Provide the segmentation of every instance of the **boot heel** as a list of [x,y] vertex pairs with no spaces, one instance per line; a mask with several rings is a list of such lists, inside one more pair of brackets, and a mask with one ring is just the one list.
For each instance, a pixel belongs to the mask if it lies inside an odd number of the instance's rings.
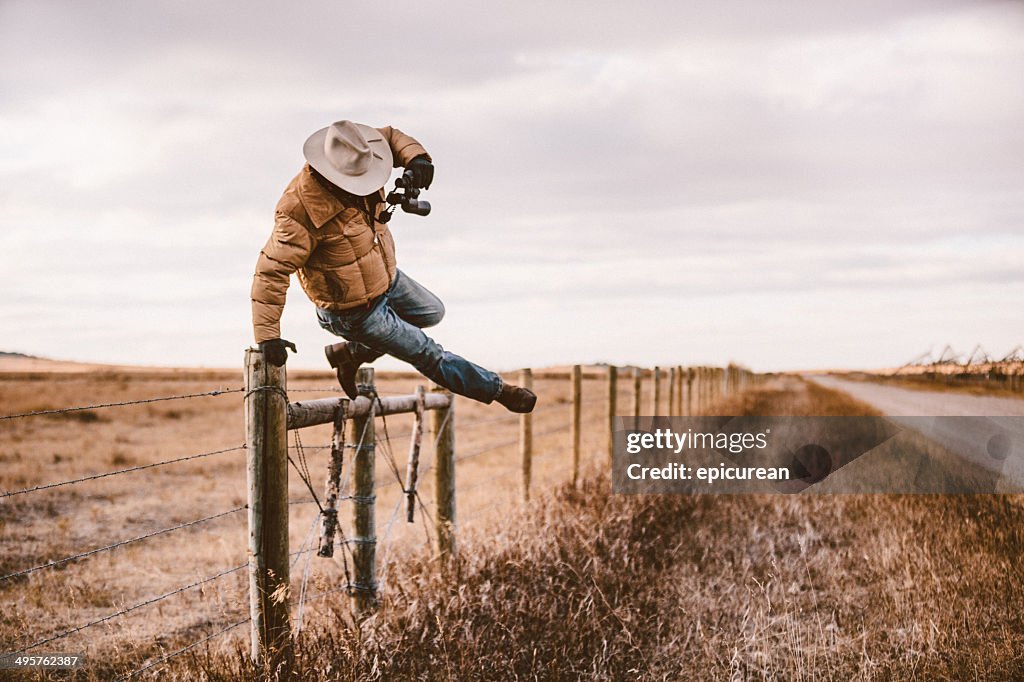
[[344,359],[342,355],[343,351],[348,347],[346,341],[325,346],[324,350],[327,361],[332,368],[337,369],[338,366]]

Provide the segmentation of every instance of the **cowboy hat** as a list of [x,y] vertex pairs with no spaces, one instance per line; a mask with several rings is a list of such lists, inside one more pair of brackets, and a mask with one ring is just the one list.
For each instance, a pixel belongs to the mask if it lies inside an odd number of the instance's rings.
[[350,193],[365,196],[378,190],[386,184],[393,166],[393,156],[389,145],[380,132],[374,128],[343,119],[315,132],[304,142],[303,153],[308,163],[330,182]]

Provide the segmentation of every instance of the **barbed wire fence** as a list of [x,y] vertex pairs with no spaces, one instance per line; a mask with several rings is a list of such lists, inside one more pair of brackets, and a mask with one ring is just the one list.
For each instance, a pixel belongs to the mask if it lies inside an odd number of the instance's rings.
[[[308,497],[287,499],[287,506],[296,508],[315,507],[308,529],[298,549],[287,554],[291,570],[304,561],[299,579],[292,632],[301,632],[307,606],[337,594],[358,595],[368,587],[352,575],[359,559],[354,551],[370,543],[384,547],[379,578],[371,583],[373,595],[385,590],[397,543],[390,542],[404,502],[413,499],[423,534],[423,546],[437,546],[441,525],[431,506],[435,498],[423,499],[420,489],[410,488],[391,445],[393,440],[411,437],[415,428],[389,433],[383,408],[364,422],[363,433],[351,443],[344,443],[341,450],[368,451],[388,466],[383,475],[372,478],[373,490],[397,492],[381,534],[367,540],[340,522],[331,545],[340,550],[327,561],[314,563],[332,567],[332,580],[341,579],[329,588],[311,593],[313,557],[317,527],[326,512],[316,490],[307,452],[336,449],[337,443],[305,445],[296,429],[286,449],[290,465],[306,487]],[[470,433],[483,427],[492,427],[485,444],[451,456],[451,464],[477,462],[519,446],[523,462],[499,465],[501,470],[460,489],[463,495],[475,490],[503,488],[498,484],[519,473],[524,479],[523,499],[528,500],[532,459],[552,460],[555,455],[575,451],[572,466],[579,468],[580,430],[613,417],[624,391],[616,385],[616,368],[607,369],[608,392],[585,400],[581,399],[581,371],[579,365],[569,373],[537,375],[545,379],[570,379],[572,385],[567,400],[541,406],[530,415],[502,414],[494,417],[459,420],[458,431]],[[654,415],[666,404],[670,415],[694,414],[716,396],[738,389],[756,375],[734,370],[673,367],[667,396],[658,389],[662,376],[658,368],[646,371],[653,380],[648,395]],[[194,590],[201,589],[251,568],[250,561],[237,563],[43,637],[34,637],[3,645],[0,654],[23,654],[85,633]],[[39,573],[70,567],[96,556],[248,512],[252,523],[249,503],[118,540],[55,559],[18,568],[0,577],[0,589],[9,589]],[[251,450],[250,444],[243,443],[143,464],[0,492],[0,503],[103,479]],[[253,393],[242,388],[220,388],[208,391],[22,412],[0,416],[0,422],[169,401],[178,401]],[[177,657],[253,622],[253,614],[243,619],[234,618],[201,637],[175,649],[151,656],[117,679],[128,680],[157,671]],[[448,421],[436,422],[431,446],[418,471],[421,481],[437,464],[438,445]],[[367,502],[352,485],[353,466],[346,467],[336,501],[361,504]],[[467,523],[495,509],[493,494],[481,505],[460,510],[460,523]],[[525,426],[535,419],[554,418],[568,409],[568,423],[534,432]],[[633,408],[641,409],[641,380],[646,370],[634,369]],[[289,393],[341,393],[337,387],[291,389],[282,396],[287,403]],[[579,471],[562,477],[554,465],[544,480],[574,482]],[[518,427],[519,434],[493,440],[507,426]],[[602,458],[604,448],[591,446],[590,457]],[[533,441],[547,443],[534,458]],[[568,442],[553,442],[554,436],[570,434]],[[602,381],[603,371],[585,379]],[[382,429],[379,434],[371,425],[379,419]],[[373,395],[379,407],[384,396]]]

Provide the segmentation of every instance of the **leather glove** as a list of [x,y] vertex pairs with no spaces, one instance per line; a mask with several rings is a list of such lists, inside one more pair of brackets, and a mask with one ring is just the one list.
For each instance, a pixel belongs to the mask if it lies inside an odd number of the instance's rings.
[[259,348],[263,353],[266,361],[275,366],[280,367],[286,364],[287,358],[287,347],[297,354],[297,349],[294,343],[279,338],[259,342]]
[[433,179],[434,173],[434,167],[431,161],[425,155],[421,155],[414,158],[406,167],[407,170],[412,171],[414,188],[418,188],[429,189]]

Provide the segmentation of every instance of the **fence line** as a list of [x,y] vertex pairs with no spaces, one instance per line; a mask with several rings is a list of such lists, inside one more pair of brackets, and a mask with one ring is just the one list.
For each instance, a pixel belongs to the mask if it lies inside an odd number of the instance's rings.
[[245,389],[240,388],[236,389],[222,389],[206,392],[169,396],[117,402],[43,410],[0,416],[0,421],[27,417],[66,413],[96,409],[125,406],[140,404],[213,396],[242,392]]
[[[434,518],[418,491],[406,489],[413,487],[409,481],[404,481],[391,449],[390,439],[409,437],[413,430],[405,430],[392,434],[388,433],[384,414],[405,412],[409,396],[383,396],[376,393],[370,376],[370,398],[368,402],[349,401],[345,398],[327,399],[312,402],[336,401],[338,405],[352,404],[357,410],[368,405],[370,410],[364,424],[373,433],[374,411],[383,421],[383,438],[374,433],[371,444],[355,443],[341,443],[341,452],[348,448],[368,453],[372,461],[379,454],[383,455],[391,471],[384,477],[371,476],[372,486],[365,491],[346,492],[337,496],[337,501],[351,500],[358,506],[366,506],[374,517],[375,489],[398,486],[401,493],[379,540],[374,534],[346,537],[339,525],[337,539],[330,544],[342,547],[341,557],[344,567],[335,556],[334,565],[345,572],[344,584],[309,596],[307,589],[312,562],[309,556],[302,571],[298,596],[296,633],[301,629],[304,605],[344,590],[358,600],[363,599],[366,607],[371,608],[375,599],[364,599],[369,596],[375,598],[375,590],[385,585],[391,561],[391,543],[387,543],[395,526],[398,514],[406,495],[410,498],[410,513],[414,498],[422,516],[425,539],[428,543],[432,541],[431,526],[437,530],[433,539],[439,543],[439,555],[454,554],[454,476],[452,471],[445,472],[435,480],[435,491],[440,484],[444,499],[443,487],[447,485],[451,490],[450,509],[441,507],[442,499],[435,499],[439,512]],[[518,468],[513,465],[506,471],[464,488],[463,492],[510,477],[522,470],[524,491],[528,491],[531,478],[530,461],[571,451],[573,455],[572,466],[574,478],[565,480],[575,485],[578,469],[580,435],[584,424],[599,423],[607,419],[608,414],[593,415],[585,421],[581,418],[581,406],[600,403],[613,407],[620,397],[614,382],[617,367],[609,367],[606,375],[603,371],[583,373],[580,366],[574,366],[570,372],[541,372],[534,374],[535,378],[549,380],[566,380],[570,387],[571,399],[541,406],[528,418],[513,414],[503,414],[499,416],[459,422],[459,429],[468,429],[497,423],[531,422],[534,417],[563,409],[568,411],[569,424],[535,432],[532,428],[522,429],[519,437],[486,446],[467,453],[455,453],[453,439],[446,444],[442,444],[442,432],[448,431],[454,436],[451,402],[441,403],[432,397],[434,407],[428,409],[440,409],[445,415],[434,423],[435,437],[432,459],[423,463],[419,471],[420,480],[433,468],[437,474],[438,447],[446,448],[449,467],[456,462],[464,461],[519,444],[530,457],[524,457]],[[678,366],[670,368],[656,368],[652,371],[635,367],[632,375],[633,403],[634,412],[640,409],[643,379],[650,376],[653,380],[653,390],[647,392],[651,397],[652,414],[658,414],[667,393],[668,415],[691,414],[706,409],[722,395],[744,389],[754,374],[735,368],[686,368]],[[286,391],[281,387],[266,385],[232,389],[221,389],[204,392],[38,411],[2,416],[0,420],[8,420],[26,417],[166,401],[187,399],[245,392],[247,403],[250,396],[258,396],[264,406],[276,404],[276,396],[284,399],[284,405],[288,405],[287,393],[340,393],[340,388],[296,388]],[[60,640],[200,586],[238,572],[247,567],[252,568],[251,560],[246,564],[233,567],[139,602],[115,612],[35,642],[13,653],[22,653],[54,641]],[[310,499],[283,499],[285,512],[292,505],[317,504],[319,512],[314,515],[310,529],[297,552],[285,553],[294,569],[304,554],[311,555],[316,548],[310,542],[317,523],[326,511],[319,505],[316,493],[311,486],[311,478],[303,451],[334,448],[336,445],[303,445],[296,430],[296,445],[290,446],[284,441],[284,454],[291,448],[297,451],[300,464],[292,462],[309,487]],[[252,519],[252,506],[247,504],[230,510],[156,531],[22,570],[0,577],[0,583],[47,568],[58,567],[73,561],[153,537],[206,522],[248,509]],[[251,443],[239,446],[189,455],[97,474],[0,493],[0,499],[51,489],[117,475],[134,472],[240,450],[251,451]],[[352,558],[354,567],[358,555],[365,556],[366,548],[379,542],[385,542],[380,583],[374,583],[373,569],[376,562],[371,563],[370,580],[365,579],[365,572],[354,580],[349,575],[348,559]],[[220,630],[169,653],[118,679],[129,679],[166,662],[181,654],[254,620],[251,614],[250,617],[230,624]],[[539,449],[535,457],[532,451],[533,440],[568,432],[573,436],[561,447],[547,447]],[[585,384],[582,380],[607,378],[612,394],[601,390],[601,395],[583,400],[582,395]],[[538,483],[549,483],[560,475],[557,470],[546,470],[538,479]],[[484,512],[482,508],[461,519],[466,523]],[[355,463],[354,459],[347,468],[345,487]],[[303,415],[309,424],[322,422],[309,422],[310,416],[308,412]],[[612,422],[605,422],[610,430]],[[287,527],[284,540],[287,544]],[[628,395],[630,387],[624,388]],[[439,405],[448,405],[443,410]],[[663,387],[662,380],[668,380]],[[448,543],[446,552],[444,542]],[[601,449],[595,448],[594,453]]]

